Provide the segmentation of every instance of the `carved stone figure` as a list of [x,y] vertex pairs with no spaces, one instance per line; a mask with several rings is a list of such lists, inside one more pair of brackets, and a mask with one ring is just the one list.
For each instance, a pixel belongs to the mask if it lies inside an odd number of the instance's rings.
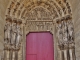
[[20,44],[22,37],[21,26],[21,22],[18,22],[17,25],[17,33],[16,44],[17,49],[18,48]]
[[4,39],[6,41],[4,41],[6,45],[8,42],[8,22],[7,20],[4,28],[4,36],[5,34]]
[[16,25],[17,27],[16,20],[13,20],[12,27],[12,35],[11,33],[12,37],[11,44],[14,45],[15,45],[16,35],[17,37],[17,30],[16,32],[17,28]]
[[73,43],[72,42],[74,41],[74,35],[73,34],[74,30],[73,29],[73,25],[72,20],[68,20],[68,34],[69,42]]
[[5,30],[5,43],[10,43],[11,39],[11,28],[12,20],[11,19],[7,19],[4,30]]
[[11,23],[10,21],[8,24],[8,39],[10,44],[11,38],[11,26],[12,28]]
[[62,42],[63,38],[62,27],[61,23],[59,22],[57,26],[57,31],[58,41],[60,45],[63,44],[63,40]]
[[67,22],[65,21],[63,21],[63,26],[62,24],[63,28],[62,26],[63,32],[63,40],[64,44],[67,44],[68,42],[68,35],[67,26]]

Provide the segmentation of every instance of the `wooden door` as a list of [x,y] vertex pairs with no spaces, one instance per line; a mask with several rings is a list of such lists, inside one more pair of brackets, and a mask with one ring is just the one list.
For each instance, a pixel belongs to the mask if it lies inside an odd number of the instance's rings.
[[48,32],[39,32],[41,33],[37,32],[39,33],[35,32],[37,33],[33,32],[35,33],[29,33],[26,37],[26,60],[54,60],[54,52],[53,39],[53,35]]

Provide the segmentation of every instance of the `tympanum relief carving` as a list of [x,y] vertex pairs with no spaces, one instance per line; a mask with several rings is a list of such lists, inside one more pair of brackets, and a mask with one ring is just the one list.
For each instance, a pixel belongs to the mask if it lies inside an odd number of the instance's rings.
[[26,30],[33,31],[47,31],[45,30],[49,31],[52,31],[53,22],[53,18],[50,12],[45,9],[42,7],[38,7],[34,9],[26,14]]
[[42,7],[37,7],[35,8],[30,11],[26,13],[26,20],[52,20],[53,19],[52,16],[51,12],[46,9]]

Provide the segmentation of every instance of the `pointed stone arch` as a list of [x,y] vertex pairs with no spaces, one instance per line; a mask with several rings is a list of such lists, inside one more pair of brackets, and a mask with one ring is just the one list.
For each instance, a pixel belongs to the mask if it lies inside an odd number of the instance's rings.
[[[13,16],[15,18],[22,19],[26,18],[25,17],[25,13],[26,15],[27,11],[29,11],[35,7],[38,6],[42,6],[47,9],[51,12],[55,12],[57,16],[58,15],[59,16],[55,18],[64,17],[66,15],[71,15],[72,13],[71,14],[71,9],[68,2],[63,0],[56,0],[52,1],[54,0],[50,0],[46,1],[48,0],[39,1],[35,0],[37,1],[32,0],[34,1],[30,1],[22,0],[24,1],[20,0],[16,0],[18,1],[12,0],[9,5],[7,10],[6,15]],[[24,17],[25,18],[23,18],[23,17]]]

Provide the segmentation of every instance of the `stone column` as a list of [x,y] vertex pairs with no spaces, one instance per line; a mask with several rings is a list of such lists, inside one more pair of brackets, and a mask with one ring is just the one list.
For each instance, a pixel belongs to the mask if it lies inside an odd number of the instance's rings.
[[64,60],[64,51],[63,49],[61,53],[62,55],[62,60]]
[[64,50],[64,60],[67,60],[67,50]]
[[58,60],[62,60],[62,51],[60,49],[58,52],[59,56]]
[[15,50],[15,60],[18,60],[18,50]]
[[72,52],[73,60],[76,60],[75,49],[74,47],[72,50]]
[[7,50],[4,50],[4,60],[7,60]]
[[12,60],[13,58],[13,51],[11,50],[9,50],[9,60]]
[[72,49],[69,49],[70,56],[70,60],[73,60],[72,51]]
[[73,49],[69,49],[70,56],[70,60],[76,60],[75,57],[76,57],[75,54],[75,50]]
[[13,50],[13,60],[15,60],[15,52]]
[[70,60],[70,56],[69,49],[67,51],[67,60]]

